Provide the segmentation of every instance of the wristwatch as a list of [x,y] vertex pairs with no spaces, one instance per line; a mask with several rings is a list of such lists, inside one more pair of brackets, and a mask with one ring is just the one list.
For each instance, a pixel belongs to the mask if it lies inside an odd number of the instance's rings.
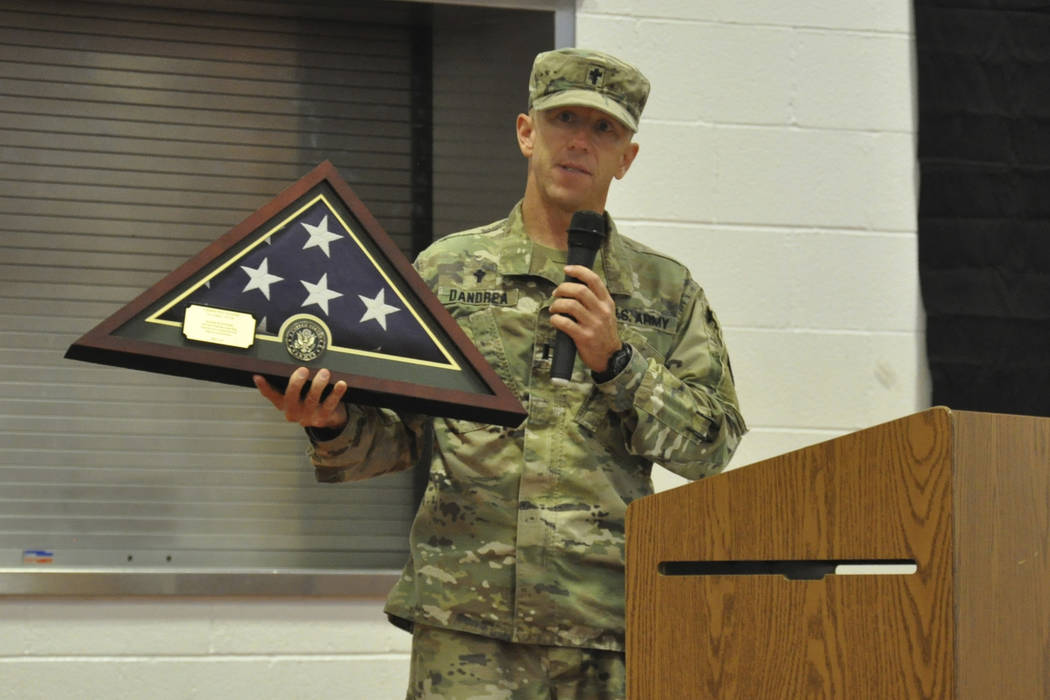
[[632,347],[627,343],[622,343],[621,347],[610,355],[606,369],[602,372],[598,373],[592,372],[592,378],[597,383],[603,383],[612,379],[621,373],[627,366],[630,362],[632,355]]

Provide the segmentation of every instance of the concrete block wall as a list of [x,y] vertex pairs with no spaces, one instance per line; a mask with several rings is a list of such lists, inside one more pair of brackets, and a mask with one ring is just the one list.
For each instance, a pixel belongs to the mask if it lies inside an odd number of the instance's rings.
[[377,601],[209,599],[137,599],[5,600],[0,603],[0,698],[7,700],[133,700],[346,698],[379,699],[403,697],[408,675],[407,661],[408,635],[388,624]]
[[[917,267],[914,84],[911,3],[905,0],[864,3],[800,2],[653,2],[584,0],[578,4],[576,45],[609,48],[644,69],[654,86],[638,136],[641,152],[623,182],[615,183],[608,205],[624,232],[683,260],[702,284],[725,329],[743,410],[751,428],[731,466],[736,467],[926,408],[929,395]],[[658,489],[683,483],[679,478],[659,471]]]
[[[625,181],[615,184],[609,206],[626,233],[681,258],[702,283],[725,328],[745,414],[752,429],[733,463],[735,467],[922,409],[928,402],[921,306],[917,279],[914,81],[911,1],[769,0],[577,0],[576,44],[610,50],[640,65],[653,80],[654,92],[638,137],[642,152]],[[149,698],[153,700],[196,698],[400,698],[407,682],[408,636],[385,623],[379,601],[216,599],[0,600],[0,698]],[[658,478],[661,487],[676,485],[665,473]]]

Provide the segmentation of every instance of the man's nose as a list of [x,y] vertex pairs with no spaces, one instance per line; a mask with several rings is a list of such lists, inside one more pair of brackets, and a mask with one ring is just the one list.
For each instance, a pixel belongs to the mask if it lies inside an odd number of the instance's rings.
[[571,132],[569,143],[572,148],[585,150],[589,150],[592,145],[592,130],[589,124],[583,123],[575,125]]

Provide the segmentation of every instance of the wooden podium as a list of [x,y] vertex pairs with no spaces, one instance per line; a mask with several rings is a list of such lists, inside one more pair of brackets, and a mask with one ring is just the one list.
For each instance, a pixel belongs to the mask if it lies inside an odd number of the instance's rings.
[[[841,698],[845,699],[954,698],[969,700],[1050,698],[1050,419],[933,409],[635,501],[627,511],[627,650],[628,696],[631,700],[730,698]],[[865,571],[914,569],[914,573],[845,573],[858,564]]]

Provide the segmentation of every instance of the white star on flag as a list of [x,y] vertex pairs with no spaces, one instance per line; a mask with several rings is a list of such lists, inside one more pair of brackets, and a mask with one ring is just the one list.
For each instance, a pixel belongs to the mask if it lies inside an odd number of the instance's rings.
[[375,298],[371,299],[363,295],[358,295],[362,302],[365,304],[366,310],[359,323],[362,323],[368,320],[376,320],[384,330],[387,330],[386,319],[387,316],[402,309],[385,303],[385,289],[380,289]]
[[267,300],[270,300],[269,285],[283,280],[284,278],[268,273],[268,259],[264,258],[258,268],[251,268],[247,266],[241,266],[244,271],[249,275],[249,281],[241,292],[247,292],[251,290],[256,289],[262,292]]
[[303,247],[303,250],[312,247],[320,247],[324,252],[327,257],[331,258],[329,246],[330,242],[341,238],[341,236],[328,230],[328,215],[326,214],[316,226],[309,224],[304,221],[303,225],[309,234],[309,238]]
[[328,302],[333,299],[343,296],[343,294],[332,290],[329,290],[327,286],[327,273],[324,273],[315,285],[305,281],[301,281],[304,287],[308,290],[309,294],[301,306],[304,307],[312,304],[316,304],[321,307],[326,315],[329,314]]

